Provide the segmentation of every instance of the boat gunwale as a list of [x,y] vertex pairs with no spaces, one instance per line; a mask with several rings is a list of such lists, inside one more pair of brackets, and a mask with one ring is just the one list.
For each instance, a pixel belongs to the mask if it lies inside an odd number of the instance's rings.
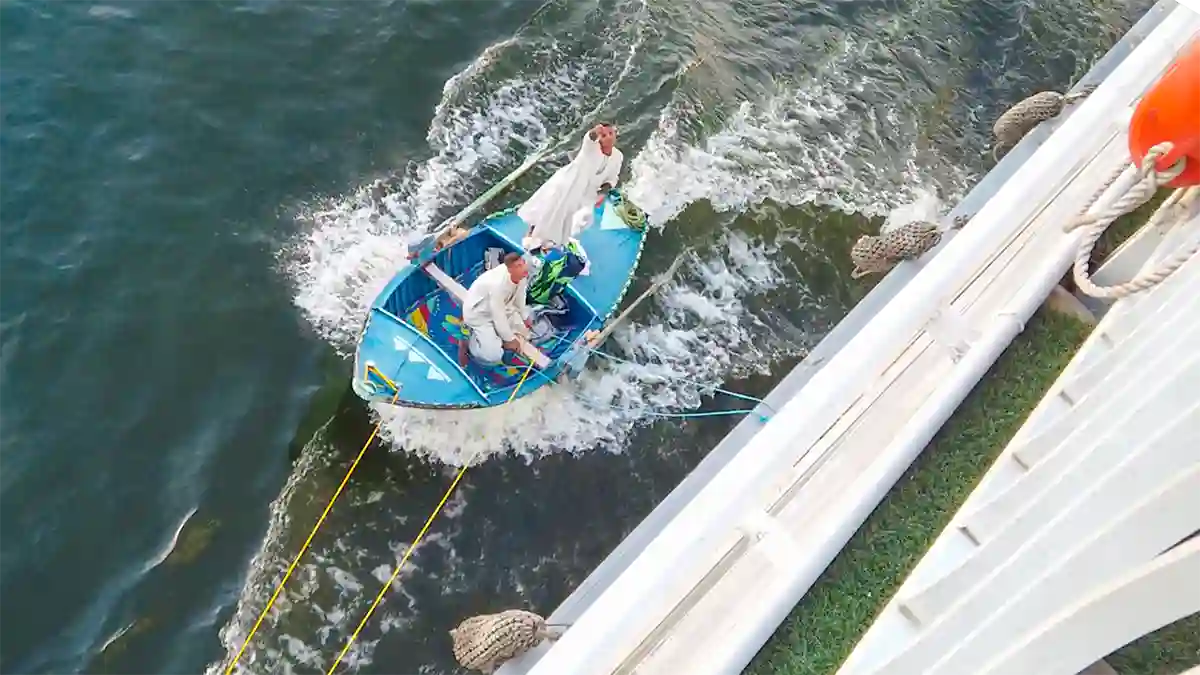
[[[546,380],[545,384],[553,384],[555,376],[560,372],[584,334],[602,320],[599,313],[586,297],[571,284],[567,284],[566,289],[585,311],[591,315],[577,328],[566,332],[571,346],[558,357],[551,360],[550,366],[535,371]],[[519,385],[515,382],[503,387],[492,389],[485,392],[460,364],[439,345],[427,336],[421,334],[425,341],[436,349],[449,360],[455,363],[457,369],[463,376],[468,378],[476,390],[484,399],[484,404],[475,407],[495,407],[503,403],[493,402],[492,398],[500,398]],[[491,214],[471,228],[469,237],[490,235],[523,255],[529,252],[489,222],[509,214],[509,210],[495,214]],[[415,330],[412,325],[388,311],[382,310],[387,315]],[[634,275],[639,256],[628,274],[629,279]],[[438,294],[450,295],[447,290],[439,287]],[[444,250],[449,251],[462,242],[457,242]],[[451,406],[455,408],[470,408],[467,406]],[[410,276],[416,272],[409,271]]]
[[[378,312],[387,318],[400,324],[419,336],[422,341],[447,359],[454,367],[460,376],[469,382],[483,404],[478,406],[452,405],[411,404],[405,399],[406,407],[419,407],[435,409],[444,408],[457,408],[486,407],[489,402],[488,396],[482,389],[457,361],[449,356],[434,341],[408,322],[381,307],[373,307],[371,312]],[[401,399],[397,398],[395,405],[399,406]]]
[[[376,401],[385,402],[392,406],[428,409],[478,409],[502,405],[496,401],[515,388],[515,383],[485,392],[476,380],[443,347],[419,330],[409,322],[386,309],[383,305],[411,275],[423,270],[421,266],[410,264],[396,274],[385,289],[378,296],[368,312],[368,319],[361,336],[356,354],[361,348],[361,337],[366,335],[370,322],[371,313],[376,312],[419,335],[422,342],[452,363],[456,372],[470,383],[479,400],[471,404],[434,404],[401,398],[394,400],[375,397]],[[575,343],[589,329],[602,320],[591,303],[573,286],[568,285],[567,289],[588,315],[578,328],[568,332],[576,335],[570,342]],[[505,234],[487,222],[493,218],[495,213],[473,227],[470,236],[490,236],[522,253],[527,252]],[[574,350],[573,346],[553,361],[548,368],[536,372],[550,384],[554,383],[554,375],[560,371]],[[450,295],[446,289],[438,286],[433,295]],[[453,245],[444,250],[453,250]],[[421,300],[430,297],[426,294]]]
[[[372,400],[395,406],[428,409],[479,409],[501,405],[493,400],[511,391],[518,385],[513,384],[486,392],[445,349],[410,323],[385,308],[387,302],[412,275],[425,271],[422,266],[410,261],[399,269],[375,297],[369,309],[355,351],[355,373],[352,379],[357,379],[358,362],[363,340],[369,330],[371,314],[376,311],[391,320],[419,335],[422,342],[450,361],[459,375],[469,381],[479,400],[471,404],[432,404],[399,398],[392,400],[376,396]],[[588,316],[578,329],[570,347],[544,370],[538,370],[538,375],[545,379],[545,384],[552,384],[576,351],[579,340],[586,331],[604,323],[620,305],[632,283],[639,267],[648,232],[641,230],[636,253],[621,289],[603,317],[595,305],[572,283],[565,287]],[[480,236],[490,236],[512,251],[524,255],[530,252],[493,224],[500,219],[516,212],[516,206],[487,215],[470,228],[468,237],[444,249],[447,253],[468,238]],[[614,208],[613,197],[606,195],[603,208]],[[449,291],[439,286],[435,293],[450,296]]]

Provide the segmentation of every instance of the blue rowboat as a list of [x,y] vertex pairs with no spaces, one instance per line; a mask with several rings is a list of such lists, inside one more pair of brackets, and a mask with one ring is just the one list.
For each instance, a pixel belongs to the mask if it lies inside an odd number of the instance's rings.
[[[460,365],[460,344],[467,338],[462,321],[462,296],[485,267],[485,257],[494,260],[508,252],[526,253],[520,243],[528,228],[514,208],[492,214],[474,225],[463,238],[435,253],[429,245],[411,263],[400,270],[371,304],[357,347],[352,385],[357,395],[369,402],[391,403],[408,408],[465,409],[489,407],[505,403],[525,371],[530,358],[506,351],[502,364],[488,366],[469,358]],[[558,379],[562,373],[575,374],[582,370],[590,351],[582,345],[585,332],[601,329],[619,305],[637,268],[646,236],[646,226],[629,226],[617,211],[624,197],[615,189],[596,205],[594,223],[577,236],[590,261],[590,274],[572,279],[564,295],[568,310],[552,332],[534,338],[532,358],[540,362],[516,395],[521,398]]]

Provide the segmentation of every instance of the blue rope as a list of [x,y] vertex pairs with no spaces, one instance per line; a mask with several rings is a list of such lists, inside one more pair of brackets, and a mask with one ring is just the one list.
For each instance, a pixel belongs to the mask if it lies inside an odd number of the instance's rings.
[[[618,408],[614,406],[609,406],[613,411],[643,414],[655,417],[668,418],[679,418],[683,419],[725,416],[739,414],[746,414],[754,412],[754,409],[740,409],[673,413],[661,412],[650,410],[643,411],[639,410]],[[770,417],[760,413],[760,421],[766,422]]]
[[[773,414],[777,413],[772,406],[761,399],[749,395],[731,391],[722,388],[704,384],[684,378],[674,378],[678,381],[692,385],[702,389],[725,395],[739,399],[753,402],[766,408]],[[614,361],[631,365],[641,365],[630,360],[619,357],[585,345],[580,345],[585,349],[594,354]],[[743,412],[749,412],[752,410],[748,409]]]
[[[675,413],[661,412],[650,410],[625,409],[612,406],[606,406],[618,412],[637,413],[664,418],[678,418],[682,419],[725,416],[739,414],[747,414],[755,412],[755,408]],[[769,410],[771,414],[759,413],[759,421],[765,423],[777,412],[772,406],[761,399],[745,394],[740,393],[682,378],[673,378],[678,381],[695,386],[699,388],[739,399],[753,402]],[[584,344],[581,339],[577,345],[589,352],[616,362],[632,365],[642,365],[633,361],[616,356]],[[567,342],[566,338],[553,335],[551,339],[561,342]],[[535,370],[539,375],[552,383],[550,379],[540,372]]]

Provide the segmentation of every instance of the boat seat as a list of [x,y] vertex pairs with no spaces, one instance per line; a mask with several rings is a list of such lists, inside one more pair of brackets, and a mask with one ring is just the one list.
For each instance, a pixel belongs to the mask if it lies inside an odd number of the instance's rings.
[[[455,279],[431,262],[424,265],[422,269],[444,289],[462,303],[466,302],[467,289]],[[518,337],[520,343],[522,355],[531,361],[539,368],[544,368],[550,365],[551,361],[542,351],[526,339]]]
[[460,303],[465,303],[466,299],[467,289],[461,285],[458,281],[443,271],[432,262],[424,265],[423,268],[427,274],[431,277],[446,291],[458,299]]

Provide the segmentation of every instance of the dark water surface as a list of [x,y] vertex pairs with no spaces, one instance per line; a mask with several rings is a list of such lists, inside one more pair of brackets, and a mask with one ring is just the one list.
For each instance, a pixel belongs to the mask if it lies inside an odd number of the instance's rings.
[[[620,124],[629,190],[657,222],[635,293],[679,252],[689,251],[684,273],[615,336],[613,350],[632,362],[600,366],[577,384],[486,413],[383,413],[383,441],[369,453],[242,662],[253,673],[324,672],[449,481],[454,466],[478,454],[489,459],[471,472],[346,661],[361,672],[454,673],[446,631],[467,615],[516,606],[549,612],[724,434],[734,418],[660,419],[655,413],[736,408],[739,403],[704,395],[709,386],[764,393],[868,288],[848,279],[848,244],[905,203],[926,214],[960,195],[986,170],[987,130],[1003,108],[1037,89],[1067,87],[1149,6],[1112,0],[935,1],[459,0],[412,2],[42,2],[0,1],[0,366],[0,670],[10,673],[223,671],[379,416],[346,393],[350,352],[366,303],[399,263],[405,239],[461,206],[543,142],[573,149],[580,131],[600,118]],[[521,181],[510,201],[544,181],[549,167]]]

